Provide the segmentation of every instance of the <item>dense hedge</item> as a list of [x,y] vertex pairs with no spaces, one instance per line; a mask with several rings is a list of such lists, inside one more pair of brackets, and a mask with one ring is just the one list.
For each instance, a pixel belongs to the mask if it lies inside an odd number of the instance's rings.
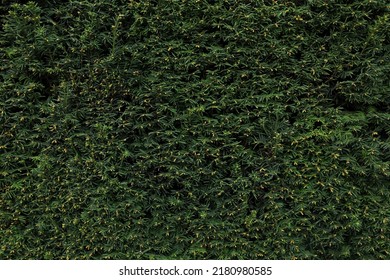
[[388,2],[384,0],[345,1],[167,0],[7,1],[3,0],[1,8],[0,62],[0,259],[350,259],[390,259],[390,62],[390,19]]

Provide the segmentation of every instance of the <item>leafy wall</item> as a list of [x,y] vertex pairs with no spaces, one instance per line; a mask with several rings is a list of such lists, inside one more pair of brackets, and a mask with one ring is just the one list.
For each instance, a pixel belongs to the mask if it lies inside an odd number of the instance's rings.
[[49,1],[3,1],[1,6],[0,57],[0,259],[390,259],[390,117],[389,2],[380,0],[346,1],[175,0],[145,1],[125,0]]

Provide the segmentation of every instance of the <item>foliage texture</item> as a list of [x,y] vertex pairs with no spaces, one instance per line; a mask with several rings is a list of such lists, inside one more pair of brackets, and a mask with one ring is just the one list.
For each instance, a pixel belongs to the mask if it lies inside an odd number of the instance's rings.
[[1,0],[0,44],[0,258],[5,259],[390,259],[390,62],[390,26],[389,3],[384,0],[338,1],[155,0],[17,1]]

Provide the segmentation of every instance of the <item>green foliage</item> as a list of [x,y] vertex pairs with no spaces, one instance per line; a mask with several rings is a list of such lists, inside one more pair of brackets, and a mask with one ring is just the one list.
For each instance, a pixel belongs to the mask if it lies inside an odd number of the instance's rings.
[[150,1],[121,0],[53,1],[2,1],[0,44],[0,258],[7,259],[390,259],[390,120],[389,7],[387,1],[376,0],[348,1],[300,1],[172,0]]

